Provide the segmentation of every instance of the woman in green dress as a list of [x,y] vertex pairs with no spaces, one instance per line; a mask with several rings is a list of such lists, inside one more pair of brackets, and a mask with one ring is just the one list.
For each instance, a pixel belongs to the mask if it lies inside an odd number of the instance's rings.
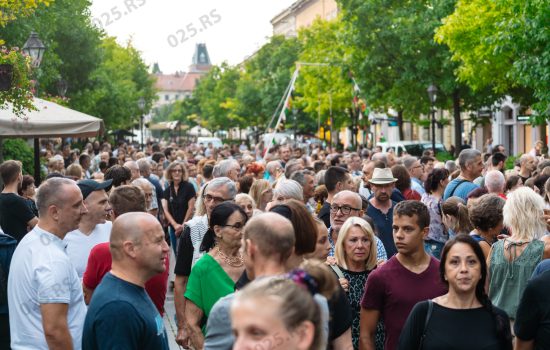
[[240,249],[243,228],[247,220],[247,216],[241,207],[231,202],[224,202],[213,209],[210,217],[209,228],[201,245],[201,251],[209,252],[197,261],[190,274],[185,295],[186,300],[185,317],[188,330],[190,345],[196,349],[202,349],[204,341],[203,329],[212,307],[219,299],[233,292],[235,283],[244,271],[244,264]]

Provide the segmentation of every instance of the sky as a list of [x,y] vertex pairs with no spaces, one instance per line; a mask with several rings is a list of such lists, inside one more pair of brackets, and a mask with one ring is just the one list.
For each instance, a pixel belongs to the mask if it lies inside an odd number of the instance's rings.
[[123,44],[130,40],[141,53],[145,63],[151,65],[157,61],[162,72],[167,74],[187,70],[191,62],[196,43],[206,43],[212,64],[221,64],[224,60],[233,65],[239,63],[262,46],[272,34],[271,19],[292,4],[295,0],[203,0],[92,0],[92,16],[94,23],[104,28],[108,35],[116,37],[119,43]]

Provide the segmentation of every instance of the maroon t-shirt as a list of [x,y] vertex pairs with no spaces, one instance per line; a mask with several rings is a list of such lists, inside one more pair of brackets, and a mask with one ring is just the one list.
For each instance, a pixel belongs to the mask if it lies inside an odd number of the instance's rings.
[[386,332],[385,343],[385,350],[396,350],[401,331],[410,312],[418,302],[437,297],[447,293],[447,286],[441,282],[439,275],[439,261],[432,257],[428,268],[420,274],[413,273],[402,265],[394,255],[383,265],[372,272],[368,277],[361,303],[362,308],[379,310],[383,318]]
[[[105,274],[111,270],[112,258],[109,247],[109,242],[98,244],[91,250],[86,269],[83,276],[83,284],[88,288],[93,290],[98,286]],[[147,293],[157,308],[161,316],[164,316],[164,306],[167,290],[167,284],[169,273],[169,259],[166,259],[165,265],[166,267],[164,272],[154,276],[146,282],[145,287]]]

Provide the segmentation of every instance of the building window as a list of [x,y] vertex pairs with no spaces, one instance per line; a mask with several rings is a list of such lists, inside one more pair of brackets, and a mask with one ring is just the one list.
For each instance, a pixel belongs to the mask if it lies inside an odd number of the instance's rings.
[[507,108],[507,107],[503,109],[503,113],[506,120],[512,120],[513,118],[513,110],[511,108]]
[[169,95],[165,95],[165,101],[169,101]]
[[175,97],[176,100],[179,100],[180,96],[179,94],[176,94]]

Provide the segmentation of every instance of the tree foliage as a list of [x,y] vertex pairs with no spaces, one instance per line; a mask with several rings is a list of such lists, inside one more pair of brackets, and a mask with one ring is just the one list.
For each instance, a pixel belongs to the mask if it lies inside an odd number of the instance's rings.
[[17,19],[27,17],[33,14],[37,8],[43,5],[47,6],[54,1],[52,0],[0,0],[0,27],[4,26],[8,23]]
[[[539,112],[547,115],[550,103],[550,32],[547,27],[550,22],[550,5],[549,1],[529,0],[471,0],[458,2],[455,11],[443,20],[443,25],[436,31],[436,39],[440,42],[448,45],[452,53],[452,59],[460,64],[457,70],[458,77],[475,90],[490,87],[497,93],[508,94],[520,101],[528,97],[524,103],[536,102],[535,106]],[[532,95],[536,99],[533,101],[528,100]]]

